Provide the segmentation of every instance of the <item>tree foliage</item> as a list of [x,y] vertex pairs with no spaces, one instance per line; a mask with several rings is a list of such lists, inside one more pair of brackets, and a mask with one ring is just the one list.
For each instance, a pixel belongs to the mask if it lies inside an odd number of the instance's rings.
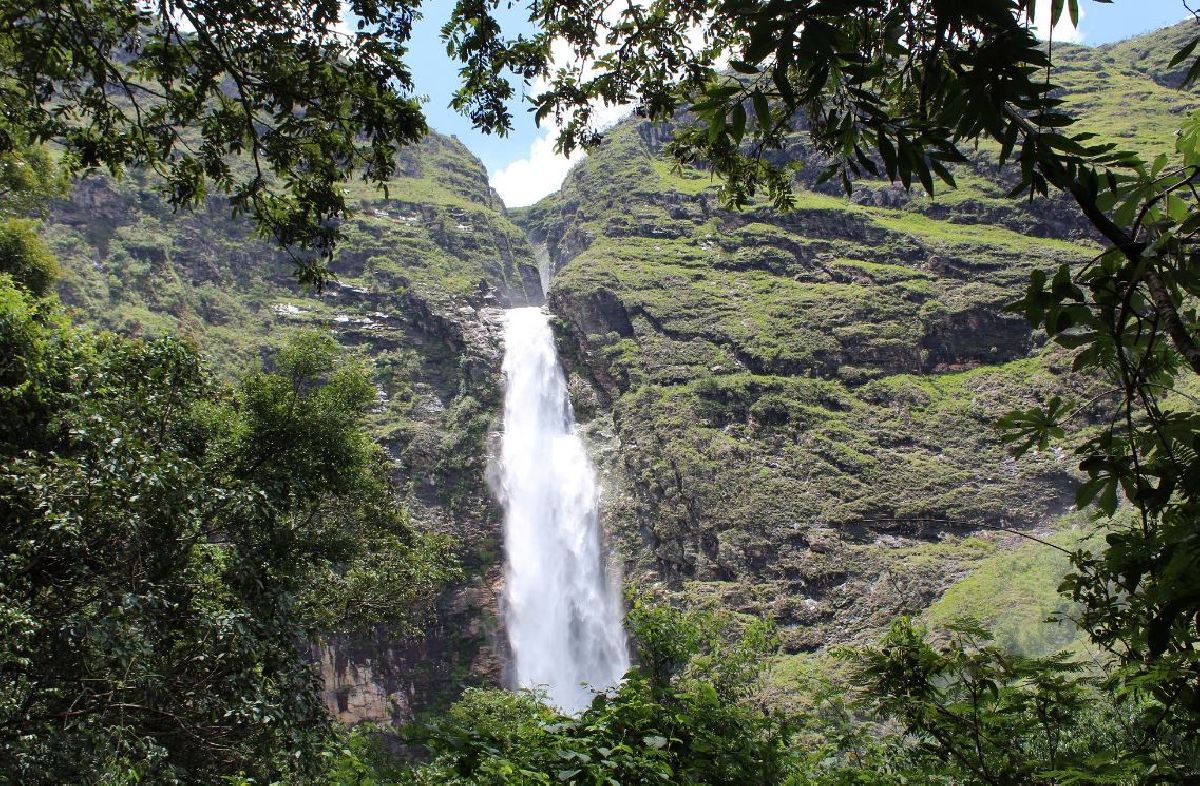
[[621,684],[576,717],[562,716],[534,693],[471,689],[446,714],[400,731],[409,748],[407,760],[372,744],[376,729],[360,730],[334,759],[337,784],[646,784],[777,784],[785,786],[900,786],[904,784],[1157,784],[1191,782],[1200,770],[1200,751],[1191,729],[1149,724],[1159,710],[1154,702],[1114,698],[1097,670],[1064,654],[1030,659],[1002,651],[977,624],[962,621],[937,639],[907,620],[898,620],[877,646],[839,651],[849,668],[849,678],[815,680],[801,709],[768,709],[758,698],[778,644],[768,626],[701,612],[684,612],[638,598],[627,620],[639,657]]
[[991,784],[1146,783],[1178,783],[1197,776],[1195,748],[1176,734],[1182,729],[1161,729],[1151,733],[1145,717],[1154,715],[1154,707],[1136,702],[1117,703],[1104,691],[1096,674],[1066,653],[1043,658],[1025,658],[996,648],[985,630],[967,621],[953,627],[939,647],[931,645],[927,632],[902,619],[893,626],[878,646],[854,653],[865,708],[874,718],[899,721],[910,737],[908,754],[914,765],[950,782]]
[[0,218],[0,273],[8,274],[11,279],[36,297],[47,295],[58,274],[58,262],[38,236],[36,222],[26,219]]
[[[418,4],[393,0],[298,2],[246,3],[212,0],[161,2],[95,2],[0,3],[0,156],[23,145],[52,141],[62,146],[64,167],[73,174],[101,166],[117,174],[130,167],[152,168],[162,175],[172,205],[193,206],[211,192],[228,196],[235,213],[251,213],[261,230],[298,255],[302,276],[319,281],[324,272],[320,260],[337,239],[337,221],[348,210],[342,183],[358,171],[365,180],[382,184],[393,175],[395,147],[420,139],[426,127],[404,58]],[[345,10],[355,19],[353,30],[341,26]]]
[[362,363],[342,355],[328,335],[307,335],[280,353],[274,371],[252,374],[232,388],[216,382],[190,346],[170,337],[144,342],[72,328],[54,298],[42,297],[0,273],[0,512],[0,764],[0,779],[24,783],[217,781],[240,773],[257,778],[308,777],[320,769],[332,731],[313,670],[302,656],[302,640],[342,627],[413,621],[451,567],[445,541],[413,531],[389,488],[386,462],[361,427],[374,393]]
[[45,146],[27,144],[10,139],[0,156],[0,214],[9,217],[27,217],[45,214],[51,200],[65,192],[67,184],[63,171],[52,158]]
[[699,612],[685,613],[636,597],[627,620],[643,666],[633,668],[612,694],[598,694],[590,707],[577,717],[563,716],[541,702],[536,694],[472,690],[442,718],[426,727],[410,730],[410,739],[426,746],[434,758],[427,764],[416,766],[401,782],[444,784],[576,783],[581,784],[707,784],[782,783],[788,773],[790,730],[784,718],[754,705],[750,699],[765,664],[764,657],[778,644],[762,622],[735,624],[733,620]]

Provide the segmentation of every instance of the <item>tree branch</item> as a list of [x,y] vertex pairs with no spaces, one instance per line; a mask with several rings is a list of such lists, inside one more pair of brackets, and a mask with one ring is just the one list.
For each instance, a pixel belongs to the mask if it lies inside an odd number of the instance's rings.
[[1149,290],[1156,314],[1165,326],[1167,332],[1176,348],[1183,356],[1195,373],[1200,374],[1200,349],[1176,309],[1169,290],[1157,271],[1149,266],[1143,276]]

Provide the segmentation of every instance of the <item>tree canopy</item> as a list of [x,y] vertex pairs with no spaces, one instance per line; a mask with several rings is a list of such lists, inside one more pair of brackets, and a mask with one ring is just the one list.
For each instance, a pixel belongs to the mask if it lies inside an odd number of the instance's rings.
[[336,631],[415,623],[453,568],[445,538],[413,529],[390,486],[388,464],[363,428],[362,419],[375,394],[361,362],[344,356],[329,335],[307,334],[279,353],[273,371],[250,374],[234,387],[218,382],[189,345],[170,336],[143,342],[70,326],[57,301],[8,260],[10,243],[0,247],[0,513],[0,780],[25,783],[110,782],[211,782],[241,774],[257,778],[311,777],[334,732],[300,641]]
[[[348,209],[341,183],[355,174],[379,184],[391,178],[396,147],[419,139],[427,130],[404,58],[417,3],[389,0],[247,3],[211,0],[160,2],[91,2],[0,3],[0,155],[25,144],[57,143],[66,170],[77,174],[99,166],[117,174],[129,167],[152,168],[162,175],[171,203],[192,206],[211,194],[227,195],[235,212],[253,215],[260,229],[295,254],[302,278],[319,282],[323,274],[321,261],[336,241],[338,220]],[[355,30],[341,26],[346,11],[356,20]]]

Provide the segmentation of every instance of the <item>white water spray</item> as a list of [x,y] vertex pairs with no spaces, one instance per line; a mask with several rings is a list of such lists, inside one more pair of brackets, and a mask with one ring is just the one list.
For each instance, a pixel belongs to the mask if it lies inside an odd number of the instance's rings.
[[506,377],[502,479],[505,510],[506,588],[506,624],[519,687],[543,689],[551,703],[567,712],[578,713],[590,703],[594,691],[608,690],[618,682],[630,663],[622,628],[620,598],[604,567],[597,511],[598,494],[595,473],[576,430],[547,315],[539,308],[520,308],[506,312],[504,373]]

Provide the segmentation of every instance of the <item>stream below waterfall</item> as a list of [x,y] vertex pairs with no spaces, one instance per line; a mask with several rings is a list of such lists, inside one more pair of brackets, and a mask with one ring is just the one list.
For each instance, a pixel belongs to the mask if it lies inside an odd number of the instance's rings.
[[598,488],[595,470],[578,435],[548,316],[541,308],[517,308],[505,313],[505,401],[501,475],[505,513],[505,619],[517,686],[542,690],[550,702],[567,713],[577,713],[589,705],[595,692],[615,687],[630,663],[623,628],[619,582],[606,570],[598,514]]

